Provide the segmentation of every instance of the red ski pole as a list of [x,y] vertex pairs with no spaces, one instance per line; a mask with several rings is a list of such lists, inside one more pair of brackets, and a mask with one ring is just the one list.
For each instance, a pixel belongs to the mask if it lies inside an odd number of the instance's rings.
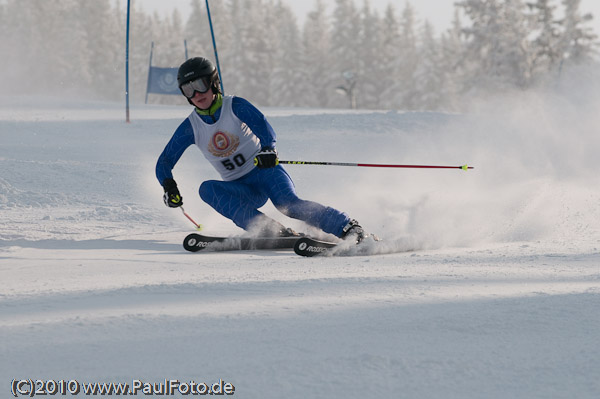
[[181,207],[179,208],[183,211],[182,212],[186,217],[188,219],[193,223],[196,228],[196,230],[200,231],[204,228],[203,227],[202,225],[195,222],[185,211],[183,207]]
[[417,168],[440,169],[459,169],[464,170],[473,169],[473,167],[468,165],[456,166],[425,165],[408,165],[386,164],[378,164],[356,163],[329,162],[311,161],[289,161],[279,160],[279,164],[298,165],[316,165],[339,166],[371,167],[394,168]]

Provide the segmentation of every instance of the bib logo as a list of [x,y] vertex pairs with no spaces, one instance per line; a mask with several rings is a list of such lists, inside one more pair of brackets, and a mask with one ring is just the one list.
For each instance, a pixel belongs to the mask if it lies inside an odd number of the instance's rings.
[[239,138],[231,134],[219,131],[214,134],[209,143],[208,148],[209,152],[217,157],[228,157],[236,151],[239,145]]

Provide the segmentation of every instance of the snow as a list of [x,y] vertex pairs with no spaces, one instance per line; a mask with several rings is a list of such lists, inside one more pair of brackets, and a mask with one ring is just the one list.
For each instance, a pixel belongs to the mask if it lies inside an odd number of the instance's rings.
[[[212,383],[221,379],[234,385],[236,398],[525,398],[600,397],[600,350],[600,208],[598,100],[579,91],[575,99],[544,92],[476,101],[469,113],[264,109],[278,134],[278,147],[281,159],[344,162],[470,165],[474,170],[428,170],[306,166],[286,165],[301,196],[344,210],[386,241],[384,254],[370,256],[301,258],[288,251],[263,251],[186,254],[180,242],[193,227],[180,211],[166,208],[154,172],[155,161],[173,131],[190,111],[188,107],[134,105],[127,125],[122,104],[43,98],[0,98],[0,354],[0,385],[6,394],[13,379],[75,379],[81,382],[159,382],[169,379]],[[174,171],[189,214],[211,234],[240,234],[235,226],[202,203],[196,192],[202,180],[218,177],[196,148],[189,148]],[[265,212],[297,230],[315,232],[266,205]]]

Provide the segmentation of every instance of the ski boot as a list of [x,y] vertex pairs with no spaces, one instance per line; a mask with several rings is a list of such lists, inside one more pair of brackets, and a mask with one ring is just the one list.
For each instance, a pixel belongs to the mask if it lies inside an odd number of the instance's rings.
[[367,235],[364,230],[360,225],[355,219],[351,219],[348,223],[343,229],[341,238],[345,240],[351,240],[356,242],[357,244],[361,242],[365,239]]

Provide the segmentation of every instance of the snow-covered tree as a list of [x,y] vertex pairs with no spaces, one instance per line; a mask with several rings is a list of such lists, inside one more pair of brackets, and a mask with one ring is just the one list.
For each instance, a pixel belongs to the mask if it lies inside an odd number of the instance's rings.
[[[333,20],[331,30],[331,41],[330,56],[332,61],[331,68],[328,72],[331,80],[337,83],[329,89],[333,92],[339,86],[344,86],[348,90],[352,90],[355,83],[360,65],[359,64],[358,39],[360,34],[360,28],[359,15],[354,4],[353,0],[336,0],[333,15]],[[348,107],[348,95],[339,95],[331,97],[332,101],[329,106],[340,108],[344,108]]]
[[[133,2],[131,7],[130,26],[130,60],[129,64],[130,74],[130,89],[132,97],[136,101],[141,101],[145,100],[147,85],[149,58],[152,43],[154,39],[155,35],[153,35],[154,27],[153,18],[145,13],[137,3]],[[123,21],[123,25],[119,29],[121,39],[125,36],[125,28],[126,15],[124,11],[117,20]],[[125,48],[125,44],[123,40],[118,41],[120,54],[124,54]]]
[[206,11],[200,0],[191,0],[191,10],[184,28],[184,37],[187,43],[188,53],[188,58],[200,56],[207,57],[208,54],[212,54],[211,50],[213,45],[205,39],[210,35],[210,30]]
[[382,30],[380,62],[381,74],[379,79],[380,87],[379,91],[380,95],[379,103],[382,108],[396,108],[400,105],[394,101],[396,94],[400,89],[400,62],[401,56],[400,51],[400,42],[399,23],[396,14],[395,9],[392,4],[388,4],[385,10],[382,22]]
[[460,110],[459,99],[464,87],[466,68],[464,67],[463,46],[463,39],[462,41],[463,30],[459,10],[455,9],[454,16],[451,26],[440,38],[441,61],[443,80],[444,83],[442,88],[443,108],[447,110]]
[[272,22],[270,15],[270,8],[265,4],[265,0],[255,0],[249,1],[242,1],[242,10],[243,16],[241,24],[242,28],[239,32],[242,36],[233,38],[237,41],[241,41],[245,44],[241,50],[244,57],[242,65],[233,72],[240,75],[240,85],[237,89],[241,96],[251,97],[259,104],[265,105],[269,103],[269,89],[268,80],[271,74],[272,63],[270,58],[273,56],[272,49],[273,44],[271,39],[268,35],[268,28],[267,15]]
[[466,36],[465,63],[470,79],[468,87],[479,87],[494,90],[512,86],[526,88],[530,81],[531,61],[531,54],[528,47],[529,24],[525,12],[525,6],[521,0],[468,0],[457,3],[472,22],[472,26],[463,29]]
[[415,76],[419,61],[419,55],[417,47],[417,41],[416,24],[417,26],[416,14],[413,7],[410,2],[407,2],[402,12],[400,22],[400,39],[398,53],[399,60],[398,67],[399,77],[398,89],[394,97],[400,108],[407,109],[418,109],[418,96]]
[[[326,72],[331,70],[329,23],[324,4],[322,0],[315,0],[314,8],[307,15],[302,34],[302,46],[304,57],[298,65],[303,83],[297,90],[297,95],[301,100],[301,104],[305,106],[322,107],[327,107],[330,101],[330,97],[335,94],[331,89],[336,85],[331,75]],[[334,76],[337,82],[338,77]]]
[[78,10],[78,17],[82,23],[83,33],[87,47],[86,51],[89,56],[89,65],[93,74],[92,79],[98,83],[94,87],[102,97],[114,99],[118,99],[123,91],[123,81],[124,71],[122,67],[123,52],[118,51],[117,43],[123,43],[123,37],[118,35],[117,23],[108,0],[99,0],[91,2],[75,2],[71,3],[73,7],[70,11]]
[[565,14],[564,18],[561,22],[563,30],[560,50],[564,59],[571,63],[579,64],[591,61],[598,48],[598,37],[589,25],[593,18],[591,14],[587,13],[582,15],[580,11],[580,6],[581,0],[562,0],[565,10]]
[[245,54],[245,36],[244,15],[241,6],[242,0],[229,0],[228,5],[228,10],[230,14],[231,43],[228,51],[229,55],[227,64],[224,63],[222,71],[226,92],[234,93],[241,96],[240,89],[244,80],[240,72],[244,64]]
[[356,75],[356,90],[360,93],[361,107],[364,108],[376,109],[381,108],[381,86],[380,82],[383,76],[384,68],[382,61],[382,50],[383,44],[380,19],[377,12],[371,10],[368,0],[364,0],[364,4],[360,16],[360,34],[358,38],[358,69]]
[[536,2],[528,4],[530,8],[533,18],[531,49],[532,53],[532,74],[535,76],[541,76],[548,72],[555,70],[561,64],[562,56],[560,49],[561,27],[555,16],[557,7],[552,4],[551,0],[536,0]]
[[[34,24],[32,7],[28,7],[24,2],[17,2],[13,0],[2,6],[3,14],[2,26],[0,28],[2,32],[2,40],[0,40],[0,64],[2,72],[0,79],[0,83],[3,93],[9,94],[23,90],[31,92],[36,89],[33,81],[23,78],[31,75],[30,62],[32,61],[34,52],[34,38],[36,35],[36,29]],[[14,16],[20,16],[18,19]]]
[[445,82],[444,70],[446,67],[443,63],[443,55],[440,44],[435,38],[434,31],[430,23],[427,20],[424,24],[420,37],[420,44],[419,48],[420,58],[415,74],[416,91],[419,93],[416,102],[416,108],[423,110],[433,110],[440,109],[444,101],[443,95],[444,95],[443,89]]
[[[459,109],[461,97],[471,90],[499,90],[543,84],[548,77],[555,81],[563,67],[573,64],[588,64],[597,58],[598,39],[590,24],[592,16],[580,10],[581,0],[460,0],[455,7],[456,16],[451,28],[436,37],[430,25],[419,23],[411,3],[407,1],[398,18],[391,2],[380,17],[367,0],[357,10],[355,0],[337,0],[330,14],[323,0],[316,0],[301,30],[289,7],[281,0],[224,0],[211,3],[211,13],[226,94],[241,95],[260,105],[325,107],[349,107],[349,96],[337,93],[335,88],[353,88],[357,106],[365,108],[428,109]],[[123,97],[126,16],[120,0],[0,0],[0,67],[3,72],[0,83],[4,93],[28,92],[73,93],[87,97],[117,100]],[[130,92],[134,101],[144,100],[151,43],[155,42],[153,65],[176,67],[184,60],[184,39],[188,39],[188,56],[204,56],[216,62],[203,0],[190,0],[191,12],[182,16],[177,10],[169,15],[148,15],[138,2],[132,2],[130,41]],[[156,102],[188,104],[181,96],[156,96]]]
[[[63,88],[69,91],[84,92],[88,95],[92,95],[95,87],[96,71],[94,55],[89,46],[87,36],[80,33],[86,31],[85,22],[86,7],[82,7],[77,0],[64,0],[63,5],[60,9],[60,15],[59,20],[63,22],[56,28],[57,39],[62,45],[62,51],[57,53],[58,59],[55,65],[57,69],[57,77],[62,83]],[[118,56],[116,46],[105,43],[105,51],[109,53],[110,67],[106,69],[107,79],[114,79],[117,75],[122,76],[123,64]],[[118,38],[118,31],[113,27],[117,26],[113,11],[108,4],[105,4],[108,18],[112,31],[109,36],[113,39]],[[120,86],[115,81],[107,81],[105,86],[108,90],[105,93],[107,97],[118,98]]]
[[274,55],[272,69],[272,75],[267,82],[270,86],[270,104],[277,106],[298,106],[302,105],[298,95],[299,88],[307,83],[303,78],[299,65],[301,64],[303,57],[300,33],[297,27],[296,18],[291,9],[279,0],[278,0],[274,7],[273,14],[273,23],[270,27],[272,32],[270,36],[274,41],[273,46],[273,51]]

